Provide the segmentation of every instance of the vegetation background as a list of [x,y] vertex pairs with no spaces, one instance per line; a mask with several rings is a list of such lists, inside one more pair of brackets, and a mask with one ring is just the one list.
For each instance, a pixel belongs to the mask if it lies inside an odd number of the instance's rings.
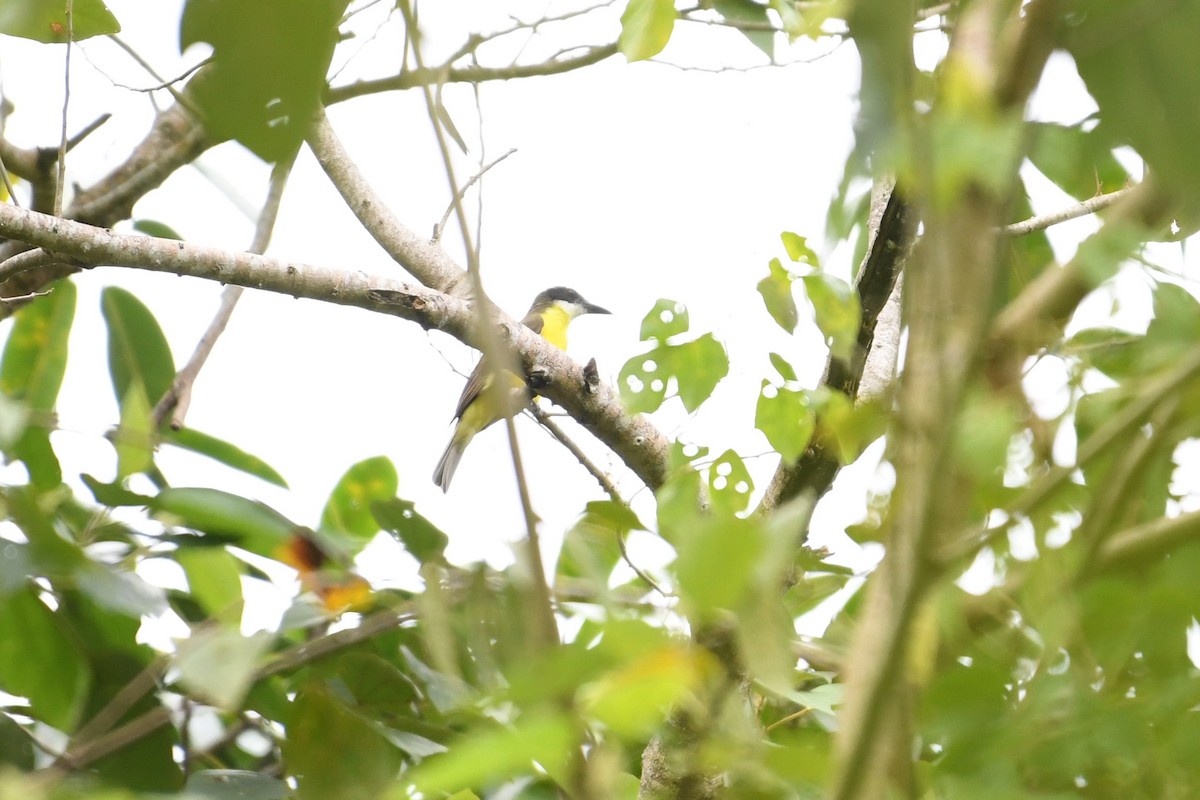
[[[1098,0],[927,2],[500,3],[416,5],[336,0],[190,0],[184,5],[10,0],[0,12],[4,77],[0,283],[7,336],[0,362],[0,447],[5,453],[0,561],[0,797],[1191,797],[1197,784],[1196,576],[1195,423],[1198,318],[1186,241],[1195,229],[1200,106],[1187,78],[1199,73],[1200,4]],[[466,356],[455,339],[523,372],[566,414],[501,426],[480,438],[447,498],[428,483]],[[516,313],[539,289],[565,282],[617,314],[576,323],[570,360],[482,299]]]

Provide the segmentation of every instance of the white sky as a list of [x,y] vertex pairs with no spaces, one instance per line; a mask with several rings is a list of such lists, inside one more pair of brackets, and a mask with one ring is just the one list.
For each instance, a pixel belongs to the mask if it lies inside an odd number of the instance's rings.
[[[482,266],[489,293],[513,315],[522,314],[535,293],[565,283],[615,314],[584,318],[573,325],[570,351],[581,361],[594,356],[610,382],[626,360],[644,349],[637,339],[640,319],[660,296],[687,303],[695,333],[713,330],[729,351],[733,371],[698,415],[689,419],[675,401],[653,417],[662,429],[721,452],[731,446],[745,457],[769,451],[753,424],[754,403],[771,349],[787,357],[813,386],[825,361],[819,335],[809,326],[789,338],[770,321],[755,290],[786,229],[808,236],[821,252],[826,210],[849,150],[859,65],[852,46],[800,46],[791,57],[829,56],[784,68],[714,74],[615,58],[571,75],[482,85],[486,158],[519,150],[486,176]],[[355,461],[382,453],[393,459],[400,471],[400,494],[452,535],[451,559],[505,561],[522,528],[502,425],[480,435],[465,456],[449,495],[443,497],[428,477],[450,434],[450,416],[464,378],[475,356],[448,336],[366,312],[248,291],[197,385],[188,424],[260,455],[284,474],[292,489],[284,492],[190,455],[164,450],[159,461],[173,484],[217,486],[261,499],[302,523],[314,525],[333,482]],[[220,288],[214,284],[129,270],[99,269],[77,277],[81,295],[56,444],[69,477],[83,471],[111,480],[116,461],[102,434],[118,420],[108,380],[98,293],[105,284],[129,287],[153,307],[182,365],[214,312]],[[330,111],[343,142],[399,218],[423,234],[441,217],[450,196],[419,91],[352,100]],[[215,148],[137,205],[135,216],[165,221],[190,240],[243,250],[251,238],[252,222],[226,194],[227,188],[256,213],[265,189],[269,169],[235,144]],[[140,87],[154,82],[109,41],[92,40],[73,61],[72,131],[108,109],[115,117],[71,155],[68,180],[87,186],[117,162],[150,122],[147,96],[114,89],[105,75]],[[301,153],[269,252],[278,257],[392,276],[400,272],[360,229],[309,155]],[[15,109],[6,132],[17,145],[52,145],[58,140],[63,49],[0,38],[0,80]],[[529,420],[520,420],[521,444],[544,534],[551,544],[600,489],[572,458]],[[165,76],[181,72],[175,37],[179,3],[109,0],[129,42]],[[759,65],[763,56],[737,33],[682,23],[661,59],[687,65]],[[423,5],[429,59],[462,43],[462,31],[502,25],[502,3],[479,1]],[[870,462],[844,475],[822,507],[813,540],[859,561],[842,529],[862,517],[864,490],[875,469]],[[1040,92],[1032,107],[1039,118],[1075,122],[1091,109],[1067,58],[1055,58],[1050,71],[1064,88]],[[337,82],[394,71],[399,56],[398,25],[385,35],[341,49],[335,64],[358,52]],[[649,496],[582,430],[577,437],[601,465],[611,466],[646,522],[654,520]],[[476,144],[478,124],[471,87],[449,86],[444,99],[461,132]],[[364,568],[373,580],[405,573],[399,547],[382,547]],[[596,43],[616,38],[615,12],[578,22]],[[1086,219],[1053,231],[1065,255],[1095,222]],[[748,461],[760,491],[776,465],[769,455]],[[1068,198],[1042,185],[1039,211],[1070,205]],[[1121,301],[1144,320],[1136,280]],[[558,43],[534,40],[526,55],[555,51]],[[462,250],[451,228],[444,241],[455,254]],[[527,3],[531,16],[556,3]],[[845,275],[847,253],[832,260]],[[460,182],[474,170],[459,163]]]

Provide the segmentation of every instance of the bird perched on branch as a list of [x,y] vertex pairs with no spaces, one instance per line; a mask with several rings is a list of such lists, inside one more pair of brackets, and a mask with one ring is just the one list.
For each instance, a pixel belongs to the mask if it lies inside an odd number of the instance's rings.
[[[494,370],[482,359],[471,374],[459,400],[455,413],[456,424],[452,437],[433,474],[433,480],[443,491],[447,490],[464,451],[474,436],[497,421],[517,414],[529,403],[532,394],[524,379],[506,370]],[[521,323],[559,348],[567,349],[567,328],[572,320],[584,314],[610,314],[608,310],[587,301],[576,291],[563,287],[554,287],[538,294]],[[503,382],[502,391],[492,389],[492,382],[498,378]]]

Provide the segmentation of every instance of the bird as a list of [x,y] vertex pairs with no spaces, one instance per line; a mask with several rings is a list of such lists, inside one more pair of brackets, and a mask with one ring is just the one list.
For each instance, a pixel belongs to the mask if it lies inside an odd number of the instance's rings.
[[[524,379],[504,369],[500,379],[508,384],[505,392],[490,389],[497,372],[481,359],[469,377],[458,402],[454,416],[455,426],[452,436],[433,473],[433,482],[446,493],[464,451],[475,435],[496,422],[519,413],[530,401],[532,394]],[[567,328],[572,320],[586,314],[611,314],[608,310],[586,300],[575,290],[564,287],[553,287],[538,294],[521,323],[564,351],[567,345]]]

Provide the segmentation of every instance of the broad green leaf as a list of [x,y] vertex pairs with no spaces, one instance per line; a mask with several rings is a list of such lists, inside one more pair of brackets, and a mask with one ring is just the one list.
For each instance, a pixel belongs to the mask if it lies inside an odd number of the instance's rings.
[[666,346],[661,346],[645,354],[629,359],[622,368],[618,377],[618,388],[623,404],[630,413],[649,413],[657,410],[665,400],[670,378],[670,374],[661,362]]
[[753,585],[759,559],[767,550],[766,533],[760,521],[726,517],[707,517],[697,519],[679,534],[675,544],[678,554],[674,567],[679,583],[679,594],[690,617],[700,620],[712,620],[718,611],[738,610]]
[[51,610],[38,597],[38,591],[32,586],[0,598],[0,689],[11,694],[27,698],[30,703],[29,715],[65,732],[71,732],[80,719],[92,677],[87,660]]
[[298,146],[319,103],[338,36],[338,24],[348,0],[259,0],[249,3],[238,0],[188,0],[180,26],[180,50],[200,41],[213,45],[212,64],[203,81],[192,87],[193,99],[213,140],[234,138],[265,161],[274,162],[290,156]]
[[0,390],[10,398],[22,401],[33,412],[51,412],[54,408],[66,369],[69,337],[76,307],[76,286],[69,280],[63,279],[52,284],[48,295],[39,297],[16,312],[14,324],[5,344],[0,366]]
[[49,510],[43,507],[45,497],[28,487],[7,487],[4,496],[7,515],[17,526],[28,541],[31,560],[39,576],[65,576],[70,575],[88,561],[79,544],[61,535]]
[[12,768],[20,772],[32,772],[35,766],[35,760],[33,743],[28,733],[8,714],[0,713],[0,769]]
[[117,20],[101,0],[74,0],[71,4],[71,18],[67,18],[67,4],[53,0],[6,0],[0,6],[0,33],[47,43],[65,43],[70,35],[72,41],[81,41],[95,36],[119,33],[121,28]]
[[182,428],[178,430],[167,430],[163,432],[163,440],[167,443],[208,457],[225,465],[275,485],[287,488],[287,482],[274,468],[258,457],[248,453],[231,443],[190,428]]
[[401,754],[365,720],[342,704],[329,690],[313,680],[297,696],[288,726],[288,735],[282,747],[285,769],[296,782],[296,800],[377,800],[384,789],[394,781],[401,763]]
[[146,582],[135,573],[117,567],[88,560],[76,571],[74,577],[75,583],[80,592],[102,607],[137,619],[162,613],[166,608],[163,590]]
[[413,704],[420,701],[420,694],[413,682],[391,662],[373,653],[359,652],[347,652],[336,659],[330,672],[353,697],[356,709],[379,719],[387,720],[411,713]]
[[579,700],[583,712],[620,736],[637,741],[653,734],[670,711],[701,684],[708,665],[700,651],[672,644],[632,660],[582,688]]
[[710,332],[693,341],[678,345],[668,345],[670,355],[669,362],[678,386],[678,392],[686,410],[690,413],[695,411],[712,393],[718,383],[729,373],[729,360],[724,348]]
[[617,44],[618,48],[631,62],[650,58],[662,51],[671,36],[676,16],[674,0],[630,0],[621,18],[621,30]]
[[117,480],[122,480],[132,475],[146,471],[152,467],[156,436],[152,419],[152,409],[140,380],[134,379],[129,385],[125,396],[120,403],[121,411],[120,425],[114,435],[114,444],[117,456]]
[[108,346],[109,368],[116,399],[122,403],[127,399],[130,386],[134,381],[139,381],[151,406],[158,402],[174,381],[176,370],[168,343],[151,311],[133,294],[119,287],[106,287],[101,296],[102,310],[108,329]]
[[795,382],[799,380],[796,372],[792,365],[778,353],[770,352],[769,357],[771,363],[784,381]]
[[664,342],[672,336],[687,332],[690,324],[690,318],[686,306],[675,301],[663,298],[658,300],[654,307],[643,319],[640,330],[640,338],[644,341],[656,339],[660,342]]
[[421,563],[443,560],[444,551],[448,543],[448,536],[416,510],[413,502],[393,497],[387,499],[372,501],[371,510],[380,528],[394,534],[409,553]]
[[154,237],[176,240],[183,240],[183,237],[178,234],[173,228],[166,224],[159,221],[147,219],[139,219],[134,221],[132,226],[135,231]]
[[1083,199],[1120,189],[1128,183],[1130,176],[1111,152],[1115,143],[1108,140],[1103,127],[1086,130],[1082,124],[1069,126],[1051,123],[1033,123],[1033,144],[1028,155],[1035,167],[1064,191],[1076,198]]
[[144,506],[149,504],[151,497],[130,491],[119,483],[105,483],[100,481],[93,476],[85,473],[80,476],[82,481],[92,493],[97,503],[109,507],[132,506]]
[[784,597],[784,602],[790,615],[795,618],[810,611],[845,586],[847,579],[845,575],[806,573],[793,585],[788,589]]
[[878,401],[855,404],[842,393],[822,387],[810,393],[817,410],[819,422],[817,434],[829,444],[842,464],[849,464],[856,460],[867,446],[885,433],[887,421],[887,411]]
[[215,769],[192,772],[188,777],[184,795],[195,800],[288,800],[291,796],[291,790],[283,780],[258,772],[244,770]]
[[321,531],[334,531],[348,534],[360,540],[366,540],[378,533],[381,527],[372,513],[371,504],[375,501],[385,501],[395,496],[398,488],[398,476],[394,465],[387,457],[377,456],[354,464],[341,478],[327,501],[321,517],[320,527]]
[[656,493],[657,531],[667,541],[673,544],[690,529],[699,516],[699,506],[702,496],[702,484],[700,474],[693,468],[689,466],[673,472]]
[[[534,761],[551,770],[565,762],[576,745],[573,722],[562,712],[544,712],[536,715],[527,715],[510,727],[476,730],[452,745],[448,752],[422,762],[411,774],[411,782],[426,795],[468,787],[494,783],[512,775],[529,770]],[[404,795],[392,794],[396,799]]]
[[270,556],[276,548],[286,542],[298,526],[276,511],[263,503],[214,489],[198,488],[169,488],[161,491],[148,506],[158,516],[201,532],[228,539],[238,545],[261,555]]
[[174,663],[181,684],[198,698],[227,711],[236,710],[240,705],[271,642],[272,635],[263,631],[246,638],[235,626],[215,625],[198,628],[188,637],[177,642]]
[[595,580],[599,586],[606,586],[608,578],[620,558],[619,540],[632,530],[644,528],[634,512],[626,505],[609,500],[588,502],[584,516],[566,533],[557,566],[558,574],[569,577],[582,577]]
[[62,469],[50,440],[50,430],[39,427],[26,427],[13,449],[13,455],[24,463],[29,473],[32,484],[43,491],[49,491],[62,484]]
[[755,427],[763,433],[773,448],[788,462],[795,462],[808,446],[816,427],[816,417],[808,393],[776,386],[764,381],[756,407]]
[[861,311],[858,295],[849,284],[827,273],[822,272],[802,277],[807,296],[814,309],[817,326],[826,337],[834,357],[849,360],[857,343],[858,331],[861,320]]
[[791,261],[806,264],[816,268],[820,268],[820,260],[818,254],[807,244],[807,238],[792,232],[782,232],[781,237],[782,242]]
[[789,333],[793,333],[798,322],[798,312],[792,292],[793,277],[782,265],[779,259],[771,259],[769,266],[769,275],[758,283],[756,288],[762,297],[767,310],[779,326]]
[[183,569],[188,581],[189,593],[210,618],[235,626],[241,621],[243,607],[243,596],[241,578],[243,571],[243,563],[222,547],[193,547],[179,549],[174,557]]
[[770,59],[774,59],[774,33],[767,29],[770,23],[767,5],[749,0],[714,0],[712,7],[726,20],[736,23],[749,24],[744,28],[739,28],[741,33]]
[[709,496],[713,511],[730,516],[740,513],[748,507],[751,493],[754,487],[754,483],[740,456],[732,449],[726,451],[709,467]]
[[1200,48],[1195,47],[1195,32],[1200,29],[1200,4],[1192,2],[1163,3],[1158,0],[1090,0],[1079,13],[1070,16],[1065,43],[1091,95],[1099,105],[1102,124],[1131,145],[1146,159],[1156,177],[1195,197],[1200,181],[1200,161],[1194,157],[1195,143],[1200,136],[1200,106],[1188,92],[1179,90],[1180,77],[1200,74]]

